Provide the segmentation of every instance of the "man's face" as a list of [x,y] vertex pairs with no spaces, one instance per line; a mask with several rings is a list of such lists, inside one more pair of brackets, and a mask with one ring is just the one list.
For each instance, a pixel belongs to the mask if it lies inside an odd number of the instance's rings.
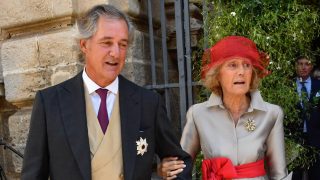
[[108,17],[100,17],[97,24],[97,30],[95,34],[89,39],[84,39],[80,40],[80,46],[83,53],[84,53],[86,65],[86,72],[91,79],[100,86],[104,87],[110,84],[120,73],[124,66],[125,62],[128,45],[128,27],[125,21],[123,20],[107,18]]
[[297,76],[302,78],[302,80],[306,80],[309,77],[313,67],[311,63],[308,59],[304,58],[300,59],[296,62],[296,70]]

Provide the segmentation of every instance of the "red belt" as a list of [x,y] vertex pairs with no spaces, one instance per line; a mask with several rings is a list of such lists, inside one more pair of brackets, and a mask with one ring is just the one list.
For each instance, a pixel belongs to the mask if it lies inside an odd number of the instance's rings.
[[216,157],[218,158],[205,159],[202,163],[202,179],[205,180],[219,180],[237,178],[252,178],[256,177],[263,176],[266,174],[264,167],[264,159],[254,162],[240,165],[236,166],[233,165],[230,159],[222,157]]

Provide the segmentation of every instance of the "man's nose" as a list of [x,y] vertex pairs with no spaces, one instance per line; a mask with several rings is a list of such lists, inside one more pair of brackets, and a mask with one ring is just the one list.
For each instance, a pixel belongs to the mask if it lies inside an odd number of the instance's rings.
[[110,48],[109,55],[114,58],[118,58],[119,56],[119,54],[120,50],[118,45],[116,44],[114,45]]

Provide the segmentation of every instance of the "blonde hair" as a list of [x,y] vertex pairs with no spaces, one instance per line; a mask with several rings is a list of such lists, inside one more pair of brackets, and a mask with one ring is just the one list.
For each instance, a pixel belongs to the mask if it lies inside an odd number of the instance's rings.
[[[204,88],[205,87],[215,94],[219,96],[222,96],[222,89],[218,79],[218,77],[222,64],[218,65],[213,67],[206,73],[205,78],[202,79],[203,83]],[[250,90],[248,91],[252,91],[258,89],[259,84],[261,79],[258,75],[259,70],[254,67],[253,66],[252,76],[250,86]]]

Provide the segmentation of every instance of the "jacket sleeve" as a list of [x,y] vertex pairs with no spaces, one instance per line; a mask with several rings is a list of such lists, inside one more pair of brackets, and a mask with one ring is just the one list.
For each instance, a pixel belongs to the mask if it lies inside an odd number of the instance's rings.
[[162,160],[165,157],[179,157],[179,159],[183,160],[186,166],[183,171],[179,174],[177,179],[191,179],[192,165],[192,161],[190,155],[184,151],[182,149],[178,140],[173,131],[173,129],[170,122],[169,121],[168,116],[167,118],[166,108],[162,100],[158,94],[157,120],[156,118],[156,152]]
[[270,173],[269,172],[270,179],[275,180],[283,179],[288,175],[286,167],[285,152],[284,134],[283,123],[283,112],[281,108],[277,106],[276,119],[273,127],[267,139],[267,150],[266,154],[267,162]]
[[29,134],[24,155],[23,166],[21,176],[21,180],[41,180],[48,179],[49,173],[49,167],[48,149],[47,144],[46,121],[46,114],[44,106],[43,99],[41,92],[39,91],[36,95],[35,100],[33,105],[33,109],[31,117]]

